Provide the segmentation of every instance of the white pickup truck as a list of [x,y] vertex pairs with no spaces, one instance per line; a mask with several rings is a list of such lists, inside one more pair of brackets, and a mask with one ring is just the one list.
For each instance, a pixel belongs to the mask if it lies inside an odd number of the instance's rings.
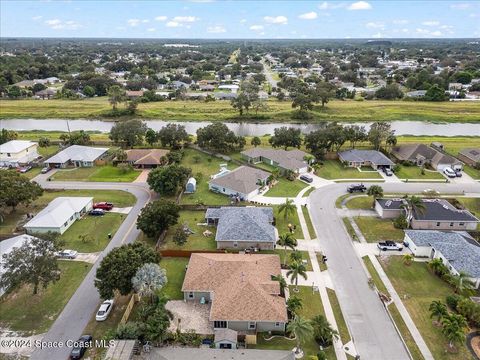
[[403,247],[403,245],[396,243],[393,241],[386,241],[382,242],[379,242],[377,245],[378,248],[383,251],[394,250],[398,251],[402,251]]

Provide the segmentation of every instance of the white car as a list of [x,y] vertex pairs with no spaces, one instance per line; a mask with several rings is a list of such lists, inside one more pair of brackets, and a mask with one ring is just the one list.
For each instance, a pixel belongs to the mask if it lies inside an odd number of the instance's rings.
[[73,250],[66,250],[68,249],[61,251],[57,253],[57,257],[65,259],[74,259],[77,257],[78,253],[77,251]]
[[100,306],[96,314],[96,321],[105,321],[110,313],[113,307],[114,301],[115,300],[111,299],[109,300],[105,300]]
[[450,178],[454,178],[456,177],[456,173],[455,172],[452,168],[448,167],[446,167],[443,171],[446,176]]

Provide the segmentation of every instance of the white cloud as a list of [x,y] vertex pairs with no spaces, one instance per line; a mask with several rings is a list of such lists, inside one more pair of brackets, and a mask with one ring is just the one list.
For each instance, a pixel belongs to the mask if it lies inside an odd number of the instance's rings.
[[369,22],[364,25],[368,28],[379,29],[383,29],[385,27],[384,23],[380,22]]
[[426,21],[422,22],[422,25],[427,26],[436,26],[440,25],[440,22],[435,20],[429,20],[431,21]]
[[371,37],[374,38],[385,38],[385,35],[379,32],[377,33],[372,35]]
[[149,20],[148,19],[144,19],[143,18],[142,23],[149,23]]
[[165,21],[167,20],[167,16],[158,16],[154,18],[156,19],[154,20],[159,21]]
[[64,21],[63,21],[59,19],[51,19],[45,21],[45,24],[51,28],[52,29],[57,30],[61,29],[72,30],[76,30],[80,28],[82,26],[77,22],[72,20]]
[[243,24],[247,22],[247,19],[241,19],[240,22],[241,23]]
[[33,15],[32,20],[37,21],[43,18],[43,16],[34,16]]
[[342,8],[346,7],[347,4],[345,3],[339,2],[341,3],[331,3],[325,1],[318,5],[318,8],[321,10],[325,10]]
[[253,25],[248,29],[255,31],[262,31],[264,29],[263,25]]
[[424,37],[439,37],[443,35],[443,33],[442,32],[438,30],[434,31],[429,30],[429,29],[418,28],[415,30],[417,34],[421,35]]
[[298,16],[300,19],[309,20],[313,20],[317,18],[318,17],[317,13],[312,11],[312,12],[305,13]]
[[469,8],[470,8],[470,4],[466,3],[455,3],[450,5],[450,8],[454,9],[465,10]]
[[394,23],[392,24],[401,25],[408,24],[409,22],[408,20],[402,19],[398,19],[391,21]]
[[157,30],[154,28],[148,28],[147,31],[150,32],[154,32]]
[[141,20],[139,19],[128,19],[127,22],[128,25],[134,27],[138,26],[140,24]]
[[50,20],[46,20],[45,23],[49,26],[53,26],[61,24],[61,20],[59,19],[52,19]]
[[215,1],[213,0],[188,0],[189,2],[200,3],[210,3]]
[[198,20],[198,18],[194,16],[175,16],[172,20],[173,22],[184,23],[190,23],[194,22]]
[[226,30],[223,26],[219,25],[215,25],[217,26],[213,26],[207,27],[207,32],[210,33],[225,33],[226,31]]
[[349,10],[368,10],[372,8],[372,7],[368,2],[364,1],[359,1],[351,4],[346,8]]
[[167,22],[165,26],[170,27],[179,27],[183,25],[178,22],[174,21],[170,21],[168,22]]
[[289,22],[288,21],[287,17],[283,16],[265,16],[264,19],[267,23],[276,24],[280,24],[285,25]]

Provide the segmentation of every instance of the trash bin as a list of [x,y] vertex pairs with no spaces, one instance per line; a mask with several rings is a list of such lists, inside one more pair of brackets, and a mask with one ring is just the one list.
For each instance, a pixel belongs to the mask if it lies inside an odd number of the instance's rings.
[[108,239],[111,239],[112,238],[112,234],[110,233],[108,233]]

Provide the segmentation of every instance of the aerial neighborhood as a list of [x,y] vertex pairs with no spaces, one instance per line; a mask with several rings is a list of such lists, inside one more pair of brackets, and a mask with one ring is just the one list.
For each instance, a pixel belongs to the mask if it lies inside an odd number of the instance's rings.
[[[383,1],[312,2],[207,1],[175,2],[79,2],[23,2],[14,0],[1,5],[2,37],[0,49],[0,359],[211,360],[455,360],[480,359],[480,55],[478,39],[472,38],[480,7],[475,2],[418,2]],[[86,15],[90,25],[74,21],[74,13]],[[463,17],[468,34],[453,24]],[[445,14],[442,21],[433,19],[435,11]]]

